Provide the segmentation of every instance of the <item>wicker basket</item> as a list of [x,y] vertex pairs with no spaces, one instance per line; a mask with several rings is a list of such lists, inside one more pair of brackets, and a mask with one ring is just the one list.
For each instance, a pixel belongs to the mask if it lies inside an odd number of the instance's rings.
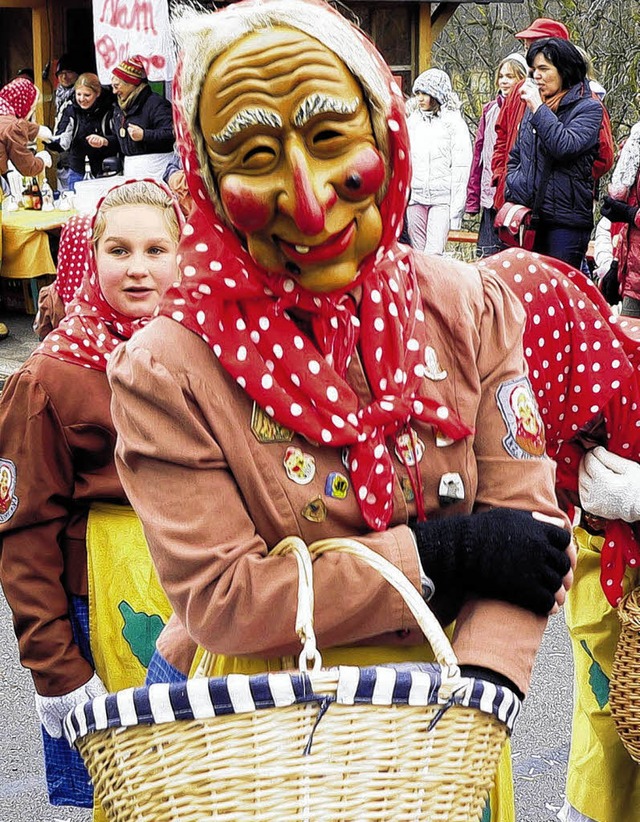
[[612,670],[609,699],[612,713],[616,728],[626,750],[636,762],[640,764],[640,588],[636,588],[623,598],[618,607],[618,613],[621,623],[621,632],[617,643]]
[[[193,679],[186,683],[152,685],[97,698],[73,710],[65,720],[66,737],[80,749],[92,778],[96,794],[111,822],[200,822],[204,820],[296,822],[364,822],[371,820],[449,822],[479,821],[494,779],[502,746],[521,707],[516,695],[490,683],[462,677],[448,639],[414,587],[392,564],[354,540],[325,540],[308,547],[298,538],[288,538],[275,549],[280,553],[294,551],[300,572],[297,630],[304,644],[299,671]],[[341,550],[361,558],[374,567],[402,594],[433,648],[438,664],[418,663],[362,668],[347,666],[324,670],[315,646],[311,552],[316,553]]]

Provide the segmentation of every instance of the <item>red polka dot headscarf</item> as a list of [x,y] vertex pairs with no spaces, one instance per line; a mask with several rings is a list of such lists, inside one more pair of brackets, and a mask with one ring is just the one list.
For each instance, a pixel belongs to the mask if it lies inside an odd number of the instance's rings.
[[11,115],[22,119],[26,118],[30,114],[39,94],[37,87],[27,77],[18,77],[0,89],[0,114]]
[[[365,521],[375,530],[385,529],[392,515],[393,462],[386,441],[412,418],[436,424],[446,435],[458,440],[471,432],[451,411],[424,394],[425,348],[429,337],[413,267],[412,251],[398,244],[410,175],[402,93],[368,38],[327,5],[313,0],[275,0],[267,4],[245,0],[218,12],[188,19],[182,32],[183,52],[174,84],[175,120],[178,144],[194,205],[179,248],[182,285],[167,292],[160,311],[204,338],[226,370],[271,417],[315,442],[334,447],[349,446],[349,471]],[[362,262],[356,281],[363,292],[358,306],[345,288],[324,295],[301,288],[294,279],[268,273],[253,261],[235,232],[225,223],[197,124],[199,90],[213,58],[241,36],[266,25],[286,25],[313,36],[322,31],[322,42],[336,53],[360,81],[369,104],[378,147],[388,159],[389,172],[386,190],[379,205],[384,229],[379,249]],[[344,376],[357,343],[373,396],[364,408]],[[291,318],[290,309],[303,310],[311,320],[312,334],[307,336]]]
[[54,287],[66,307],[73,300],[76,290],[90,270],[92,221],[91,216],[78,214],[71,217],[65,224],[61,231],[55,282]]
[[[165,185],[155,180],[149,179],[143,181],[129,180],[110,189],[98,203],[95,215],[90,218],[81,218],[76,224],[77,244],[67,246],[70,267],[75,268],[74,275],[82,267],[86,267],[85,275],[72,300],[67,306],[65,317],[57,327],[47,335],[34,352],[94,370],[105,371],[109,359],[116,346],[129,339],[136,330],[146,324],[150,318],[133,319],[124,315],[112,308],[105,298],[100,287],[94,250],[91,241],[97,215],[104,201],[109,194],[122,186],[144,182],[157,187],[172,201],[179,228],[184,225],[184,219],[176,199]],[[88,229],[81,226],[88,221]]]
[[[557,462],[557,486],[577,494],[579,463],[585,451],[579,437],[600,417],[605,423],[608,450],[631,460],[640,461],[640,428],[636,423],[640,401],[640,323],[615,316],[597,288],[580,272],[561,261],[518,249],[510,249],[481,261],[480,265],[500,275],[520,298],[527,315],[524,337],[524,348],[530,377],[545,425],[548,454]],[[622,581],[626,563],[636,568],[640,562],[640,548],[629,525],[623,521],[608,522],[601,557],[601,582],[607,599],[615,607],[622,595]]]

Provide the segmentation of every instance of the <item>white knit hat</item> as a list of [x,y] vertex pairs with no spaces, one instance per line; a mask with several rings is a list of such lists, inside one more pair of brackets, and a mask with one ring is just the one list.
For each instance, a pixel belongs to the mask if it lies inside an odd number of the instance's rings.
[[428,69],[417,77],[413,85],[413,94],[421,92],[430,96],[442,105],[446,105],[450,101],[452,93],[452,85],[449,76],[443,71],[439,69]]
[[528,75],[529,67],[526,60],[525,56],[519,52],[512,52],[505,57],[501,62],[501,64],[507,61],[514,61],[520,63]]

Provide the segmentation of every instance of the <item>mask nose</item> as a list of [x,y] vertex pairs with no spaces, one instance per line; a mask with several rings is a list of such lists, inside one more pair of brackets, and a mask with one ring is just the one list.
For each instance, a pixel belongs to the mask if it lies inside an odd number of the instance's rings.
[[313,172],[306,154],[297,146],[293,146],[290,152],[290,177],[279,199],[279,207],[281,212],[292,218],[297,228],[304,234],[310,236],[316,235],[324,229],[327,209],[335,202],[337,196],[333,188],[327,187],[327,193],[324,197],[319,192],[322,186],[314,179]]

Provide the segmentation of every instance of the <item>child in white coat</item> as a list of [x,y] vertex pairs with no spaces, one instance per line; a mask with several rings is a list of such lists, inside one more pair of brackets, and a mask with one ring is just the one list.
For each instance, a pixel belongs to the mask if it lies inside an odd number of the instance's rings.
[[408,119],[412,166],[411,195],[407,211],[408,232],[412,247],[428,254],[443,255],[450,228],[460,228],[465,207],[466,193],[472,157],[472,146],[469,130],[460,112],[460,101],[452,89],[450,78],[443,70],[430,69],[419,75],[413,86],[413,92],[417,99],[417,107]]

